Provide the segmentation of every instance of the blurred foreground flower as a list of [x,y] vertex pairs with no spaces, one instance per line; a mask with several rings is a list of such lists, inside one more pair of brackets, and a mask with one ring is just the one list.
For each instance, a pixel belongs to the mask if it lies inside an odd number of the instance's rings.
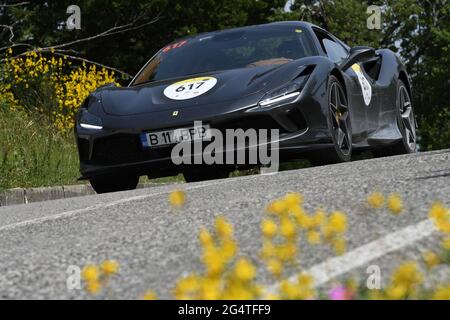
[[435,252],[431,251],[427,251],[423,253],[422,257],[424,261],[427,268],[430,269],[440,264],[440,258]]
[[379,192],[374,192],[367,197],[367,201],[369,205],[370,206],[377,209],[381,208],[384,204],[385,200],[383,194],[382,194]]
[[390,195],[389,196],[387,200],[387,205],[390,211],[394,214],[400,214],[403,209],[403,203],[401,198],[399,194],[398,193],[394,193]]
[[157,296],[155,292],[150,290],[146,292],[143,297],[144,300],[157,300]]
[[82,273],[82,277],[85,281],[89,282],[90,281],[97,281],[99,278],[99,270],[97,266],[93,265],[87,265],[83,268]]
[[104,275],[110,275],[115,274],[118,272],[119,266],[117,262],[113,260],[105,260],[100,264],[100,268],[102,271]]
[[119,264],[115,261],[111,260],[104,260],[99,266],[91,264],[85,266],[82,270],[82,278],[86,283],[85,288],[88,293],[95,295],[99,294],[103,288],[107,286],[109,278],[113,275],[117,273],[119,268]]
[[420,271],[416,262],[412,261],[407,261],[399,266],[392,274],[391,281],[386,290],[386,298],[395,300],[404,299],[408,298],[413,299],[418,297],[419,289],[419,285],[421,285],[423,281],[424,276]]
[[186,200],[186,196],[184,191],[180,190],[174,190],[176,191],[172,191],[169,195],[169,200],[170,204],[174,207],[181,207],[185,204]]
[[353,299],[353,296],[351,290],[349,290],[346,286],[342,285],[338,285],[334,287],[329,291],[328,295],[331,300],[349,300]]

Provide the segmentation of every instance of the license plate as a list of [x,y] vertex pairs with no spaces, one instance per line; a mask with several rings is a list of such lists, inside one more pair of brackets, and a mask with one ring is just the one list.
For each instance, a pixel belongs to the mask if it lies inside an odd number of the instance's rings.
[[141,141],[144,148],[148,148],[152,147],[176,144],[183,141],[211,140],[211,134],[209,125],[204,125],[196,127],[180,128],[176,129],[142,133],[141,136]]

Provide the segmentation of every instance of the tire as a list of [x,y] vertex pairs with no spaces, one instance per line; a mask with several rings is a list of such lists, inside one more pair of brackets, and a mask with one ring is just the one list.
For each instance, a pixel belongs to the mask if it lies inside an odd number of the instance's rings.
[[207,168],[193,170],[184,172],[183,175],[185,179],[186,182],[196,182],[210,180],[221,179],[228,178],[230,172],[223,169],[207,167]]
[[139,176],[101,176],[90,179],[90,183],[95,192],[99,194],[129,190],[133,190],[137,187],[139,180]]
[[416,124],[411,97],[405,84],[402,80],[398,80],[397,84],[396,107],[396,119],[398,128],[402,136],[401,140],[391,145],[378,149],[373,152],[376,157],[382,157],[405,154],[417,152],[416,133]]
[[325,149],[314,152],[309,160],[314,165],[320,165],[347,162],[351,160],[352,152],[352,130],[350,118],[350,111],[345,92],[340,82],[336,77],[331,75],[328,81],[327,91],[328,93],[327,124],[330,134],[333,146],[331,149]]

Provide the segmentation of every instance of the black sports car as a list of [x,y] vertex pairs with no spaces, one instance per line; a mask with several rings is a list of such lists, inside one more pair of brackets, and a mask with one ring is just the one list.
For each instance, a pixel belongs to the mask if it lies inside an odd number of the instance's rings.
[[350,161],[352,153],[362,150],[373,150],[376,155],[388,155],[416,152],[416,124],[412,107],[411,83],[404,65],[392,51],[359,46],[351,48],[324,29],[305,22],[280,22],[201,34],[176,41],[157,52],[138,73],[127,87],[106,86],[95,91],[83,103],[77,116],[75,130],[79,153],[81,178],[88,179],[97,193],[134,189],[140,176],[146,175],[152,178],[183,174],[187,182],[226,177],[230,171],[245,165],[175,165],[171,159],[171,152],[175,142],[173,132],[184,127],[192,139],[194,121],[200,120],[206,126],[201,129],[215,128],[222,130],[230,128],[279,129],[279,152],[281,161],[307,157],[314,164],[321,164]]

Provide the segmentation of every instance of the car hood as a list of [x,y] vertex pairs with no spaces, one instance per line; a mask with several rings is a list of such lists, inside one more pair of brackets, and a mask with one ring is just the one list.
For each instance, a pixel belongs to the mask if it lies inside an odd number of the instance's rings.
[[[224,102],[238,100],[250,95],[257,96],[255,93],[260,92],[261,96],[268,91],[282,85],[297,76],[305,62],[309,59],[301,59],[283,65],[246,68],[200,74],[167,80],[154,82],[128,87],[107,87],[100,89],[102,105],[105,113],[118,116],[142,114],[176,109],[181,110],[185,108],[204,105],[223,105]],[[218,80],[216,85],[211,89],[205,93],[192,99],[182,100],[174,100],[169,98],[164,94],[164,90],[169,86],[175,83],[185,80],[199,77],[212,77]]]

